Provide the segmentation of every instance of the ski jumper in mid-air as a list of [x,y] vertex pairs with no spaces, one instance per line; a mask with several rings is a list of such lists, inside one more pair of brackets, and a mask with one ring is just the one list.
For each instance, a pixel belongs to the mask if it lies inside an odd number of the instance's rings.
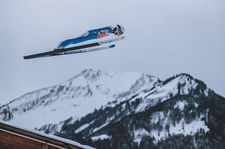
[[122,35],[124,33],[124,29],[122,25],[118,25],[115,27],[109,26],[101,28],[90,30],[78,37],[77,38],[69,39],[66,40],[61,42],[57,47],[58,49],[63,48],[71,44],[75,44],[87,41],[89,40],[102,38],[107,36],[111,34],[114,34],[118,36]]
[[[115,46],[114,42],[122,40],[126,37],[125,36],[121,34],[124,34],[124,29],[122,25],[118,25],[114,27],[113,26],[109,26],[101,28],[90,30],[78,37],[77,38],[69,39],[66,40],[61,42],[57,47],[57,48],[51,51],[47,51],[45,52],[28,55],[24,56],[24,59],[29,59],[45,57],[49,57],[62,55],[66,55],[82,53],[97,51],[107,49],[114,48]],[[82,44],[83,45],[78,45],[71,47],[66,47],[72,44],[75,44],[84,42],[90,40],[102,38],[112,34],[113,35],[114,34],[119,37],[117,37],[103,40],[96,40],[95,42]]]

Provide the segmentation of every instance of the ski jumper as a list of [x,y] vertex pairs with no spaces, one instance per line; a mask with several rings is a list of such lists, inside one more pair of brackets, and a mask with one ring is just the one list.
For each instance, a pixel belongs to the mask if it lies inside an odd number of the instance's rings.
[[113,33],[113,28],[112,26],[109,26],[105,27],[97,29],[90,30],[80,36],[76,38],[70,39],[63,41],[59,44],[57,48],[62,48],[63,46],[63,48],[71,44],[75,44],[90,40],[95,39],[102,38],[109,35]]

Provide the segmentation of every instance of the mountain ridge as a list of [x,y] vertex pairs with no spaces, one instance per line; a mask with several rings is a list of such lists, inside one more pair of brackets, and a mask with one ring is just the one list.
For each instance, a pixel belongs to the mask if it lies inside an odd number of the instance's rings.
[[[54,105],[50,111],[52,115],[55,114],[62,114],[63,118],[58,115],[56,116],[62,119],[56,123],[50,120],[35,128],[37,130],[67,138],[99,148],[157,148],[170,146],[172,148],[197,148],[202,147],[203,141],[208,148],[216,146],[225,136],[225,132],[220,132],[220,129],[225,129],[225,118],[222,113],[225,112],[225,98],[217,94],[212,90],[202,81],[194,78],[189,74],[183,73],[173,76],[163,81],[158,78],[148,74],[128,72],[107,72],[99,70],[87,69],[74,77],[63,82],[51,88],[44,88],[47,93],[40,96],[40,100],[37,104],[43,105],[42,109],[50,107]],[[28,111],[22,111],[21,115],[16,114],[16,108],[11,107],[13,101],[6,106],[0,109],[0,118],[12,122],[17,122],[13,119],[22,115],[29,116],[25,113],[32,113],[32,109],[27,104]],[[210,140],[210,136],[216,136],[215,139]],[[178,142],[178,140],[184,144],[188,142],[185,146]],[[81,110],[89,110],[88,112]],[[41,113],[46,115],[49,113]]]
[[[60,109],[60,104],[61,100],[67,100],[68,106],[72,105],[75,107],[80,105],[78,104],[88,104],[81,101],[85,102],[85,99],[94,98],[93,104],[99,104],[93,106],[92,109],[97,108],[103,104],[108,102],[122,96],[128,96],[130,93],[131,95],[130,86],[134,85],[136,80],[140,79],[145,75],[140,73],[120,72],[113,73],[109,74],[99,70],[94,71],[93,69],[88,69],[83,71],[79,74],[63,82],[56,85],[41,89],[30,92],[14,100],[7,104],[2,106],[2,108],[9,106],[9,107],[13,107],[10,113],[15,113],[21,114],[26,112],[35,108],[48,106],[50,109],[52,104],[56,104],[58,101],[58,105],[52,106],[52,111],[51,112],[57,109]],[[133,78],[124,81],[129,83],[129,85],[124,85],[119,88],[113,86],[119,84],[121,80],[117,81],[115,80],[121,76],[124,78],[126,78],[130,76],[131,73]],[[158,79],[152,76],[145,76],[151,78],[155,78],[155,80],[145,80],[147,84],[151,81],[157,81]],[[9,119],[13,117],[13,115],[9,114]],[[79,99],[80,103],[75,102]],[[98,101],[99,99],[103,99],[103,101]],[[7,120],[7,116],[3,119]],[[144,84],[139,86],[143,87]],[[112,79],[107,82],[108,79]],[[137,91],[139,89],[134,89]],[[100,76],[104,76],[101,78]],[[93,96],[93,92],[95,93]],[[91,112],[92,110],[88,111]],[[94,100],[95,98],[96,102]]]

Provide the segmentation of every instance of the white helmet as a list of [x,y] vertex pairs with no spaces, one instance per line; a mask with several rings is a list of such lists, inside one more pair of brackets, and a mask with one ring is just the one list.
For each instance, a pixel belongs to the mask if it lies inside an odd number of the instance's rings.
[[123,26],[118,24],[117,26],[119,30],[117,31],[121,34],[120,35],[124,34],[125,31]]

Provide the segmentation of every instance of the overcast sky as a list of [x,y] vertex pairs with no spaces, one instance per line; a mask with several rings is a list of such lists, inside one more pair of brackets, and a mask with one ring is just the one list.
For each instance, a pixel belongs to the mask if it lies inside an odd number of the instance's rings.
[[[83,70],[88,68],[99,69],[114,71],[130,71],[147,73],[158,77],[163,80],[176,74],[183,73],[187,73],[203,81],[212,89],[217,93],[225,96],[225,91],[224,87],[225,81],[225,57],[225,0],[129,0],[38,0],[0,0],[0,61],[0,104],[3,104],[30,91],[57,84],[79,73]],[[28,60],[23,60],[23,56],[54,49],[60,41],[78,36],[88,30],[117,24],[121,24],[125,27],[126,33],[126,40],[117,43],[116,48],[104,51],[66,56]]]

